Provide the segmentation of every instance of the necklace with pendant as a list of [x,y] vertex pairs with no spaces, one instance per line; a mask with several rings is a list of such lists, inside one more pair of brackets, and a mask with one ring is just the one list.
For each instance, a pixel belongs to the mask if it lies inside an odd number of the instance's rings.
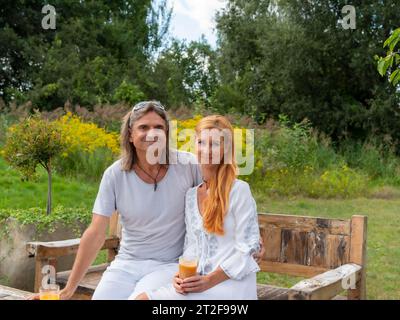
[[160,172],[162,166],[160,164],[156,177],[154,178],[148,173],[137,163],[136,162],[137,167],[144,173],[154,181],[154,191],[156,191],[158,186],[157,181],[158,176]]

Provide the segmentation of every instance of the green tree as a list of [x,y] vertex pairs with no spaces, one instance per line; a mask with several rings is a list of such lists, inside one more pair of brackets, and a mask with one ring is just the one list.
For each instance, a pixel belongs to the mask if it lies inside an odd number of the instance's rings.
[[203,37],[200,41],[192,41],[188,44],[184,41],[173,39],[170,45],[162,51],[154,65],[153,87],[158,98],[169,106],[176,107],[183,105],[201,104],[206,106],[210,106],[211,100],[218,83],[216,60],[216,53]]
[[389,81],[395,86],[400,83],[400,46],[397,45],[400,44],[400,28],[395,29],[392,34],[384,43],[384,48],[387,47],[388,49],[386,57],[381,57],[379,58],[377,67],[379,72],[381,76],[385,76],[388,70],[389,72]]
[[12,166],[21,171],[25,179],[31,179],[35,175],[38,164],[46,170],[48,177],[47,214],[51,214],[52,202],[52,160],[61,153],[66,148],[62,140],[62,135],[60,129],[53,123],[43,119],[37,114],[26,119],[15,125],[11,126],[8,130],[6,143],[2,152],[6,161]]
[[[343,0],[314,0],[305,2],[298,0],[229,0],[226,7],[217,16],[217,27],[220,46],[218,63],[221,79],[221,88],[217,90],[218,95],[230,102],[225,108],[231,108],[234,100],[238,97],[235,109],[254,116],[260,123],[269,117],[278,118],[279,114],[286,114],[292,122],[299,122],[306,118],[310,120],[314,127],[328,134],[336,140],[344,138],[364,139],[371,134],[383,136],[389,135],[395,140],[400,140],[398,125],[400,118],[398,110],[400,99],[394,88],[376,76],[376,64],[373,57],[382,51],[378,44],[388,37],[393,27],[400,19],[400,10],[394,10],[398,1],[351,1],[356,9],[356,29],[344,30],[339,21],[343,18],[342,9],[348,2]],[[224,106],[224,100],[219,103]]]
[[168,29],[171,12],[165,0],[158,1],[146,0],[89,1],[91,0],[73,1],[54,0],[51,4],[56,8],[56,30],[45,30],[41,28],[41,20],[44,16],[40,11],[47,1],[39,0],[27,1],[17,0],[15,1],[2,3],[0,10],[0,76],[0,95],[7,102],[17,98],[16,91],[26,92],[26,98],[31,99],[34,105],[44,109],[52,109],[64,104],[66,100],[83,105],[91,106],[97,103],[111,101],[115,91],[124,79],[137,86],[144,92],[150,88],[148,76],[153,55],[160,49]]
[[115,91],[113,98],[114,101],[118,102],[122,101],[127,103],[131,105],[133,105],[142,100],[145,98],[144,94],[137,85],[136,85],[126,82],[125,79]]

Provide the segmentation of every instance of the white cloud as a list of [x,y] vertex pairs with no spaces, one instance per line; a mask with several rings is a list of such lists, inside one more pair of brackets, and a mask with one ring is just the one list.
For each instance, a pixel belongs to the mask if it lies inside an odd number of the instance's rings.
[[173,35],[179,38],[185,38],[188,40],[196,40],[200,38],[201,34],[204,34],[211,44],[215,44],[215,34],[212,29],[215,29],[215,15],[217,11],[225,6],[225,0],[171,0],[174,8],[173,13],[171,30]]

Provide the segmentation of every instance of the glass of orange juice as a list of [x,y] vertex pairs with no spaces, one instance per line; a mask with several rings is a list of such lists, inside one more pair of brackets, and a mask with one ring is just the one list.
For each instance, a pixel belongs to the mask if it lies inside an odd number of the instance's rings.
[[183,279],[194,276],[197,274],[197,269],[198,261],[197,257],[193,256],[185,255],[179,258],[179,278]]
[[40,298],[40,300],[60,300],[60,290],[59,285],[55,284],[46,284],[45,286],[40,288],[39,292]]

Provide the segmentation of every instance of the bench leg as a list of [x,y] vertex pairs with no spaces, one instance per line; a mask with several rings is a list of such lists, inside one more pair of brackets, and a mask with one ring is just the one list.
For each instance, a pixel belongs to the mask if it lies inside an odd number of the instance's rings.
[[348,300],[366,300],[366,276],[365,269],[364,267],[360,277],[356,283],[356,289],[349,289],[348,292],[347,297],[348,295]]

